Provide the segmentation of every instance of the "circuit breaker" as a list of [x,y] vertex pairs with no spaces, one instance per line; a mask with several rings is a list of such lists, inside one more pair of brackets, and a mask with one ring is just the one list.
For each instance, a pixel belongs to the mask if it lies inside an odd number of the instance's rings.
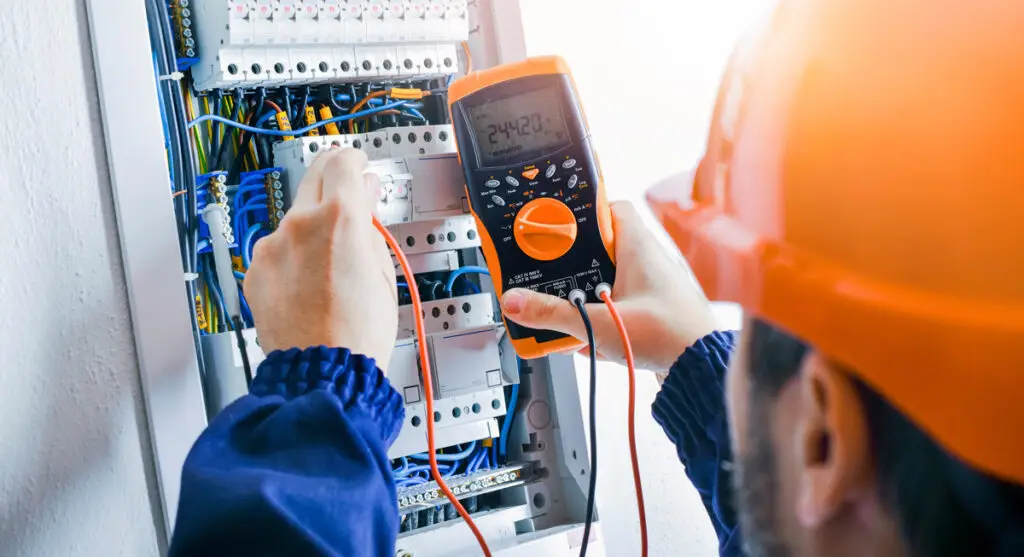
[[[156,83],[160,113],[123,121],[107,110],[108,145],[114,174],[138,170],[137,157],[120,155],[150,138],[162,173],[116,191],[128,282],[167,527],[172,530],[183,458],[206,422],[247,391],[246,360],[255,371],[264,357],[245,297],[245,279],[255,245],[279,227],[309,166],[332,149],[353,148],[367,153],[370,170],[381,178],[376,214],[399,243],[411,266],[409,277],[396,262],[399,325],[387,376],[405,403],[405,424],[389,451],[401,521],[397,549],[405,557],[473,555],[480,552],[473,535],[424,468],[428,422],[436,429],[435,451],[446,459],[446,482],[480,528],[495,555],[576,555],[580,548],[590,470],[578,386],[570,357],[560,355],[526,362],[516,357],[485,267],[477,225],[471,216],[447,105],[447,85],[468,70],[490,66],[523,55],[521,24],[510,2],[486,0],[147,0],[145,19],[127,4],[119,26],[136,16],[137,33],[125,33],[119,49],[96,48],[101,83],[127,63],[157,64],[154,81],[135,80],[101,88],[105,106],[122,94],[144,98]],[[418,285],[427,335],[417,339],[409,283]],[[433,413],[428,415],[420,342],[430,363]],[[594,530],[589,555],[603,555],[598,528]],[[139,132],[132,141],[121,141],[115,132],[120,129]],[[96,13],[94,26],[110,14]]]

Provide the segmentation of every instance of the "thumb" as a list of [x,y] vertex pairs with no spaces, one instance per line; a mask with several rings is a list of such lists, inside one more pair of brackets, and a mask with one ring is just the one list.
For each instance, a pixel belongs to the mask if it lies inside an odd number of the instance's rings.
[[513,289],[506,292],[502,297],[501,304],[504,315],[516,323],[523,326],[536,329],[551,330],[568,334],[585,341],[586,333],[578,309],[565,299],[524,289]]

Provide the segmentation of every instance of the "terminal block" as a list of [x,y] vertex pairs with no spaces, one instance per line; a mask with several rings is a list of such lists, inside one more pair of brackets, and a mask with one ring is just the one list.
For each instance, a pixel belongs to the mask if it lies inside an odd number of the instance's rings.
[[[229,246],[234,244],[236,240],[232,232],[230,210],[227,193],[227,172],[214,172],[196,177],[196,184],[198,193],[197,214],[199,222],[199,233],[201,238],[210,238],[210,229],[201,217],[203,210],[208,204],[213,203],[220,205],[224,210],[224,237]],[[200,249],[198,253],[204,253],[211,250],[210,245]]]
[[177,59],[177,67],[180,72],[188,69],[198,61],[195,36],[193,25],[191,0],[171,0],[169,5],[170,17],[174,34]]

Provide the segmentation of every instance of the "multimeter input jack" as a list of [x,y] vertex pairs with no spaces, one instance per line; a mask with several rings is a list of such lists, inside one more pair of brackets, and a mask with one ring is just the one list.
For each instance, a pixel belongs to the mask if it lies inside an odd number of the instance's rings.
[[575,289],[570,291],[568,295],[568,301],[574,305],[585,304],[586,302],[586,295],[583,290]]

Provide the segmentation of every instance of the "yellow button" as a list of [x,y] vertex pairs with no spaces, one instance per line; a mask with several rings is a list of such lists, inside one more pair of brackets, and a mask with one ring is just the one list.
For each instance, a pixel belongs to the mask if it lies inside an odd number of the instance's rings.
[[549,261],[557,259],[569,251],[575,241],[578,232],[576,219],[572,211],[563,202],[550,198],[540,198],[531,201],[524,206],[515,217],[514,237],[517,244],[527,255],[536,260]]
[[522,172],[522,176],[528,180],[533,180],[537,177],[539,173],[539,169],[534,168],[534,169],[529,170]]

